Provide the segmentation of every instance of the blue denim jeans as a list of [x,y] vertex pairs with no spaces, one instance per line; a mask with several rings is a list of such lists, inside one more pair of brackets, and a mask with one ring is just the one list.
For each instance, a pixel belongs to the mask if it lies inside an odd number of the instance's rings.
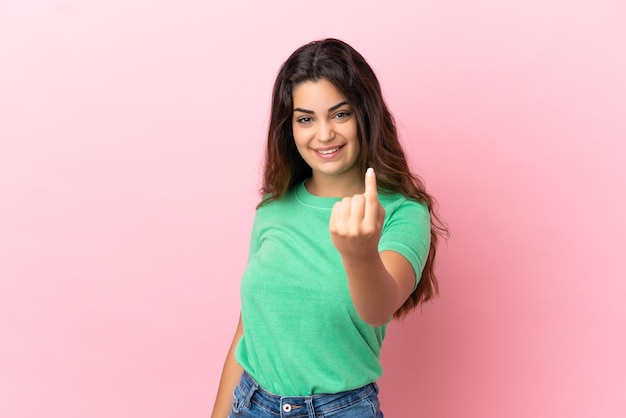
[[380,410],[378,395],[379,389],[375,382],[357,389],[335,394],[323,394],[299,397],[290,397],[275,395],[261,388],[249,374],[245,372],[233,393],[232,407],[228,418],[274,418],[278,417],[285,418],[320,418],[324,417],[333,418],[383,418],[383,414]]

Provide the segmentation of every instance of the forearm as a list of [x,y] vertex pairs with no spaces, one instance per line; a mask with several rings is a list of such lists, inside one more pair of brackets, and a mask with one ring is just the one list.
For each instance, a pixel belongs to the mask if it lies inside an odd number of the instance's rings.
[[410,295],[415,283],[415,276],[413,268],[407,259],[395,251],[378,252],[379,245],[385,218],[385,210],[378,199],[375,174],[370,167],[365,175],[365,193],[355,195],[351,198],[347,197],[334,204],[329,223],[329,229],[332,242],[341,256],[347,276],[350,294],[357,312],[362,320],[373,326],[379,326],[385,324]]
[[236,361],[234,355],[235,349],[243,332],[240,318],[239,324],[228,353],[225,360],[218,390],[211,418],[227,418],[231,410],[232,394],[240,379],[243,373],[243,369]]
[[404,294],[397,281],[387,269],[380,254],[375,257],[359,258],[342,257],[343,262],[347,277],[351,297],[357,312],[362,320],[373,326],[380,326],[387,322],[396,310],[401,306],[405,299]]

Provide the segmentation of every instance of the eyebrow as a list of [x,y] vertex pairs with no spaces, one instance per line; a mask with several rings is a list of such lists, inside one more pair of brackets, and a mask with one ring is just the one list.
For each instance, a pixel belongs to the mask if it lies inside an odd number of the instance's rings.
[[[349,103],[346,101],[344,101],[330,107],[328,110],[329,113],[339,108],[344,105],[346,105]],[[294,112],[298,111],[303,113],[310,114],[314,114],[315,112],[311,110],[300,108],[294,108]]]

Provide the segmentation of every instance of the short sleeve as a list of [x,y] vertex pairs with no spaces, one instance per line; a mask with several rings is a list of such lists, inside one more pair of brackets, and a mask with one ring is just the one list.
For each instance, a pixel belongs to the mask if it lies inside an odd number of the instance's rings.
[[258,213],[259,213],[257,208],[254,216],[252,228],[250,236],[249,249],[247,261],[249,262],[250,260],[260,247],[260,238],[258,232],[259,226],[258,228],[259,218]]
[[431,233],[430,216],[427,204],[406,199],[389,203],[388,205],[383,204],[386,210],[385,221],[379,244],[379,252],[391,250],[400,254],[406,258],[413,268],[416,279],[414,289],[416,288],[421,276],[430,248]]

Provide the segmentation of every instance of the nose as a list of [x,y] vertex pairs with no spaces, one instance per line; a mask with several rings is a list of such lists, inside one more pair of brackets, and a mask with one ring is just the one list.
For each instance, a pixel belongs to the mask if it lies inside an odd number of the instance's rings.
[[318,123],[317,138],[320,142],[328,142],[334,139],[335,133],[331,122],[322,120]]

